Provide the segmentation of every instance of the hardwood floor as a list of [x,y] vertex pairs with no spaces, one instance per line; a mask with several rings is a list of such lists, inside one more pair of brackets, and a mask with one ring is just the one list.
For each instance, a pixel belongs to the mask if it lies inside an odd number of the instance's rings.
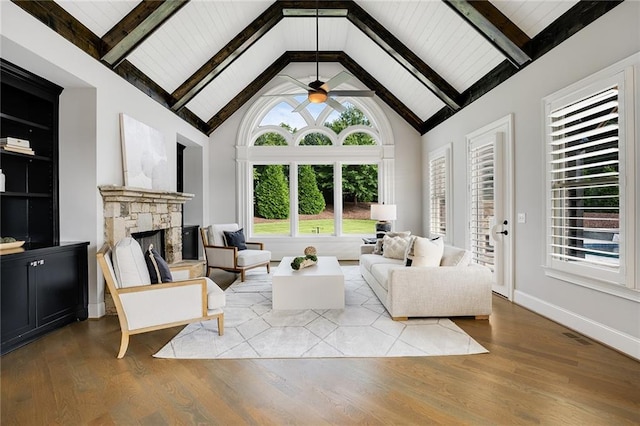
[[456,323],[491,352],[482,355],[415,358],[267,360],[178,360],[156,359],[151,356],[178,332],[178,328],[133,336],[126,357],[120,361],[116,359],[120,336],[118,323],[115,317],[72,324],[1,358],[1,425],[5,425],[214,424],[234,425],[241,424],[474,424],[619,425],[640,423],[640,363],[494,295],[494,313],[488,322],[456,318]]

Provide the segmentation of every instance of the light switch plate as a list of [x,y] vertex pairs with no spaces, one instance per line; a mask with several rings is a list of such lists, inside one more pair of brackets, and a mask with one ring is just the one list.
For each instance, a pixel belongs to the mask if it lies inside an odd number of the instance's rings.
[[517,222],[520,223],[526,223],[526,213],[518,213],[517,218]]

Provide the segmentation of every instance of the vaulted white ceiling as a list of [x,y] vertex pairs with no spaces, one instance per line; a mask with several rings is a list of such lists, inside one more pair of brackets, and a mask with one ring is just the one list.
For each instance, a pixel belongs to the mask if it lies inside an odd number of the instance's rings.
[[[380,100],[387,103],[420,132],[434,117],[449,116],[481,93],[473,88],[513,64],[506,74],[511,75],[535,58],[532,54],[531,42],[577,4],[575,0],[549,1],[520,0],[479,2],[489,6],[489,12],[480,12],[490,23],[475,24],[463,15],[475,12],[474,2],[459,0],[395,0],[360,0],[354,1],[319,1],[318,47],[320,52],[337,55],[339,66],[354,74],[359,81],[350,82],[352,87],[374,89]],[[299,61],[288,56],[284,64],[277,62],[288,52],[307,52],[303,61],[313,64],[316,47],[315,1],[207,0],[185,2],[156,26],[140,20],[136,27],[122,24],[134,19],[142,4],[137,1],[115,1],[55,0],[57,4],[82,25],[104,46],[106,39],[119,38],[118,32],[147,31],[122,59],[110,65],[116,72],[122,61],[127,62],[160,88],[158,97],[164,97],[168,107],[178,111],[184,107],[201,122],[203,131],[212,131],[248,98],[240,96],[250,89],[252,97],[264,94],[265,88],[290,61]],[[519,63],[493,38],[496,33],[506,36],[526,57]],[[308,83],[316,78],[303,67],[295,77]],[[269,23],[264,17],[275,5],[280,7],[278,19]],[[229,51],[229,44],[237,47],[248,32],[256,32],[252,39],[243,41],[239,50]],[[320,62],[320,74],[329,79],[322,71],[324,59]],[[505,26],[496,29],[504,20]]]

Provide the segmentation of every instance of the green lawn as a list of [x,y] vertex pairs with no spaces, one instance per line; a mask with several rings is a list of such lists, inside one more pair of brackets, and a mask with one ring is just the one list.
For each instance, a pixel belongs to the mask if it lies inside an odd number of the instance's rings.
[[[317,219],[315,220],[301,220],[299,226],[299,234],[315,234],[318,227],[321,235],[329,235],[334,233],[334,219]],[[290,231],[290,220],[283,220],[254,224],[253,229],[253,234],[272,235],[288,235]],[[375,221],[364,219],[345,219],[343,222],[343,234],[375,234]]]

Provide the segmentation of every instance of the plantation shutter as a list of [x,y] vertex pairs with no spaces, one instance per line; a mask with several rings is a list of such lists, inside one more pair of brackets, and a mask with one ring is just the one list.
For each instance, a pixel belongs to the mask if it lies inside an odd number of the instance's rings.
[[547,119],[549,176],[551,202],[549,240],[551,258],[557,261],[593,265],[615,269],[619,268],[619,220],[620,214],[619,191],[619,140],[618,111],[618,86],[613,86],[569,104],[551,110]]
[[446,194],[446,157],[443,155],[433,159],[429,163],[430,174],[429,177],[430,203],[430,233],[437,235],[446,235],[446,219],[447,215]]
[[494,170],[495,148],[494,142],[481,145],[471,146],[469,151],[470,181],[470,196],[471,204],[470,227],[470,249],[474,263],[488,266],[492,268],[495,263],[495,250],[490,234],[493,225],[495,201],[494,194]]

